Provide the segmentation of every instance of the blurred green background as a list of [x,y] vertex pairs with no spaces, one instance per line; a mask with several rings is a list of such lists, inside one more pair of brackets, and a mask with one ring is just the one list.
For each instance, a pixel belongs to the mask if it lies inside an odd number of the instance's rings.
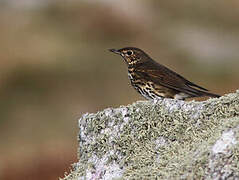
[[65,171],[69,171],[70,164],[76,162],[77,148],[78,118],[84,113],[98,111],[108,107],[115,107],[128,104],[138,100],[144,100],[129,85],[125,63],[121,58],[111,53],[106,49],[133,46],[143,49],[154,59],[186,77],[190,80],[215,92],[221,94],[232,92],[238,88],[239,84],[239,0],[233,0],[203,0],[199,1],[189,0],[174,1],[144,0],[77,0],[0,0],[0,158],[0,179],[8,180],[17,179],[56,179],[63,176]]

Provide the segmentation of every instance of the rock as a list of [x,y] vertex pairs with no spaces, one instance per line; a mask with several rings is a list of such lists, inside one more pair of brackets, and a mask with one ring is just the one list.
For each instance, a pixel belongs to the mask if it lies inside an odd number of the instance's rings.
[[178,100],[166,99],[159,100],[158,102],[144,101],[140,101],[127,106],[123,106],[115,109],[109,108],[94,114],[85,114],[79,121],[79,151],[78,156],[79,162],[73,165],[73,170],[63,178],[64,180],[97,179],[159,179],[239,179],[239,89],[237,92],[226,95],[220,98],[216,98],[201,102],[192,101],[188,102]]

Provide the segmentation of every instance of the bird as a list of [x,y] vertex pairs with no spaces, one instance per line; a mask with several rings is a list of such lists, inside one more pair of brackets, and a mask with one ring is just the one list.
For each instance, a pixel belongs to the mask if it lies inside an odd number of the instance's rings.
[[171,70],[165,66],[155,61],[146,53],[142,50],[138,48],[134,47],[127,47],[119,49],[109,49],[109,51],[119,55],[123,58],[128,68],[128,76],[131,84],[136,90],[139,93],[144,97],[149,100],[158,100],[164,98],[168,98],[180,100],[184,100],[188,98],[199,97],[207,96],[216,98],[220,97],[220,95],[208,92],[208,90],[188,80],[182,76]]

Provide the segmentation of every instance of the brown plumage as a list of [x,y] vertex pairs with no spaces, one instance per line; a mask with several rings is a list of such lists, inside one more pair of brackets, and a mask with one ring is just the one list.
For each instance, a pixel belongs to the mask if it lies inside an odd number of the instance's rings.
[[110,51],[115,53],[121,55],[125,61],[128,67],[128,75],[131,83],[134,88],[142,95],[147,99],[156,100],[161,97],[169,98],[180,99],[184,100],[186,98],[206,96],[215,97],[220,97],[220,95],[215,94],[207,92],[208,90],[189,81],[180,75],[171,70],[164,66],[158,63],[148,56],[145,52],[138,48],[131,47],[128,47],[117,50],[111,48]]

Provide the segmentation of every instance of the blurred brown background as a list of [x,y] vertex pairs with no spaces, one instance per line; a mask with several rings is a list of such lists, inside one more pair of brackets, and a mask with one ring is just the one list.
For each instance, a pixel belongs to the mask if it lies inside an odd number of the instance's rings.
[[108,107],[126,105],[142,98],[129,85],[125,63],[121,58],[110,53],[107,49],[129,46],[135,46],[143,49],[156,60],[186,77],[190,80],[215,92],[221,94],[232,92],[239,87],[239,21],[239,0],[222,1],[218,0],[203,0],[199,1],[189,0],[174,1],[144,0],[77,0],[0,0],[0,179],[8,180],[17,179],[56,179],[63,176],[65,171],[69,172],[70,164],[77,162],[77,120],[84,112],[95,112]]

